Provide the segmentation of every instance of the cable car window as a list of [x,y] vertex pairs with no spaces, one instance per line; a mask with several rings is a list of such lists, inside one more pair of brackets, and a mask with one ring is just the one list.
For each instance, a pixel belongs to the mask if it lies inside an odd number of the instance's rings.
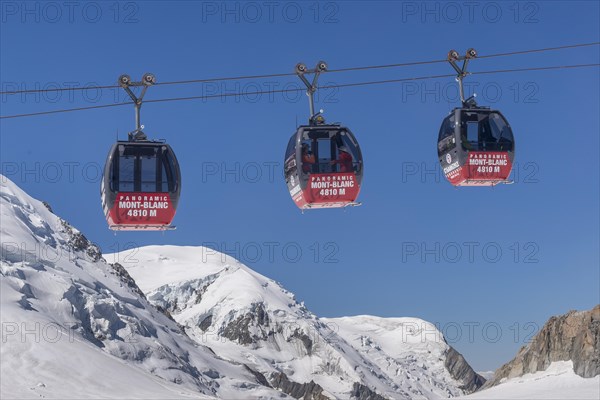
[[118,169],[118,175],[115,180],[118,186],[118,190],[124,192],[134,192],[134,176],[135,156],[123,155],[119,156]]
[[306,140],[302,142],[301,149],[301,159],[302,167],[301,169],[304,174],[316,173],[317,169],[315,154],[312,150],[311,140]]
[[479,125],[478,138],[478,150],[491,151],[495,151],[496,147],[496,140],[492,135],[488,116],[484,116],[481,120],[478,125]]
[[358,151],[357,147],[347,135],[342,135],[342,142],[338,147],[338,148],[341,146],[345,146],[348,150],[351,155],[352,155],[353,159],[357,159],[358,157]]
[[114,156],[111,161],[113,163],[110,167],[110,172],[109,181],[110,189],[111,191],[115,192],[119,190],[118,178],[118,161],[119,157],[112,155]]
[[502,117],[495,113],[489,117],[490,122],[491,132],[495,138],[497,142],[497,149],[503,151],[512,151],[513,149],[514,138],[513,137],[512,131],[508,125]]
[[157,180],[157,167],[156,169],[157,160],[155,157],[141,156],[141,192],[156,192],[157,190],[156,184]]
[[353,141],[350,137],[343,132],[340,136],[341,138],[341,146],[345,146],[352,158],[352,164],[351,168],[347,169],[347,172],[352,171],[356,172],[359,170],[360,166],[356,160],[359,160],[358,144]]
[[161,168],[159,180],[160,184],[160,186],[156,188],[158,192],[165,192],[172,191],[172,189],[169,185],[169,176],[167,169],[167,157],[163,157],[162,161],[160,164]]
[[479,138],[479,123],[476,121],[468,121],[466,125],[467,133],[467,141],[471,143],[472,144],[477,143]]
[[288,143],[285,155],[285,159],[287,160],[290,156],[295,155],[295,151],[296,135],[293,135],[290,139]]
[[455,119],[453,114],[445,119],[440,129],[438,140],[439,141],[441,141],[446,138],[453,135],[454,133],[455,123]]
[[289,140],[285,155],[284,164],[284,173],[286,180],[289,180],[291,175],[295,174],[296,168],[296,159],[295,157],[296,153],[296,149],[295,145],[296,141],[296,135],[293,135]]
[[163,186],[162,190],[163,192],[167,191],[172,192],[179,190],[178,186],[178,182],[175,177],[179,175],[178,170],[176,166],[176,161],[172,152],[164,149],[163,156],[163,164],[166,170],[163,173],[163,182],[166,181],[168,186]]
[[456,146],[456,141],[454,136],[455,128],[455,118],[453,113],[450,117],[445,118],[440,129],[438,140],[438,156],[452,149]]
[[317,140],[317,149],[315,152],[318,158],[318,169],[320,173],[326,173],[333,172],[333,169],[330,163],[331,161],[331,140],[328,138],[322,139]]

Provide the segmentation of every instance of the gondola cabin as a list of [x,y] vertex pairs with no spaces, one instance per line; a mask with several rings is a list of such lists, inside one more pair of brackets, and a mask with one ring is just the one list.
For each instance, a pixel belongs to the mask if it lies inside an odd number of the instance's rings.
[[119,141],[113,145],[108,155],[103,176],[101,191],[103,209],[110,229],[117,230],[163,230],[172,229],[171,223],[174,218],[180,195],[181,187],[181,178],[180,169],[174,152],[168,144],[162,142],[144,141]]
[[289,192],[296,205],[302,210],[316,208],[338,208],[359,205],[356,201],[359,195],[363,174],[363,163],[361,151],[357,141],[349,129],[338,125],[306,125],[299,127],[296,133],[290,138],[285,155],[284,172]]
[[438,139],[438,156],[441,167],[448,181],[455,186],[493,186],[500,183],[509,183],[508,179],[511,172],[515,151],[515,144],[512,130],[506,119],[499,111],[491,110],[486,107],[475,106],[468,108],[456,108],[445,118],[441,126]]

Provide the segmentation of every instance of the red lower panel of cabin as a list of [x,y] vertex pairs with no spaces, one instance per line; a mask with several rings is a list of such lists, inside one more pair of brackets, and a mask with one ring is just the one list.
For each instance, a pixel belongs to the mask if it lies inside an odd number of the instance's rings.
[[326,174],[312,174],[309,178],[306,188],[292,195],[296,204],[300,209],[315,208],[339,208],[354,205],[360,191],[360,187],[354,173],[330,173]]
[[499,183],[506,182],[510,175],[512,167],[512,163],[507,152],[470,152],[466,164],[461,166],[457,164],[456,168],[449,171],[445,174],[449,182],[455,186],[493,186]]
[[112,208],[108,211],[107,220],[110,229],[121,230],[160,230],[169,229],[171,223],[175,215],[175,211],[168,193],[152,193],[131,192],[127,193],[118,193]]

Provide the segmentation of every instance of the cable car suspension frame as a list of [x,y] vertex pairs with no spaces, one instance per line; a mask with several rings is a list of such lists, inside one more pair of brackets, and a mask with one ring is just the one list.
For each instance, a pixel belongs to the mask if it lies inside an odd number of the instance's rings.
[[[312,125],[322,124],[324,121],[322,117],[319,120],[318,117],[322,114],[323,110],[315,114],[314,105],[314,94],[318,88],[317,84],[320,74],[329,70],[325,61],[319,61],[314,69],[309,70],[304,63],[298,63],[295,69],[296,75],[300,78],[307,88],[306,93],[309,99],[309,110],[310,114],[309,123],[312,127]],[[305,74],[314,74],[313,77],[312,82],[308,80]]]
[[[470,60],[477,57],[477,51],[473,48],[469,48],[464,56],[460,56],[456,50],[450,50],[447,57],[448,61],[457,73],[456,81],[458,82],[459,86],[459,92],[462,105],[465,108],[476,106],[476,103],[474,99],[477,96],[474,94],[465,100],[464,93],[463,79],[468,75],[471,75],[467,71],[467,67]],[[462,67],[458,67],[457,61],[463,61]]]
[[[129,141],[141,141],[148,140],[147,137],[142,130],[144,127],[141,123],[140,114],[144,96],[148,88],[156,83],[156,79],[154,75],[150,73],[143,74],[142,81],[136,82],[131,81],[130,75],[125,74],[121,75],[118,80],[119,86],[121,86],[133,101],[135,108],[135,115],[136,129],[128,134]],[[130,87],[142,87],[141,94],[137,97]]]

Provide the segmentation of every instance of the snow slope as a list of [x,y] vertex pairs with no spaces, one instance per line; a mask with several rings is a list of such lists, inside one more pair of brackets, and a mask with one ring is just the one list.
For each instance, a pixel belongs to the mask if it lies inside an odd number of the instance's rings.
[[449,346],[445,342],[440,332],[424,321],[413,318],[388,319],[372,317],[358,317],[334,319],[320,319],[296,301],[293,295],[275,282],[257,273],[230,257],[203,247],[150,246],[106,256],[108,262],[119,262],[132,276],[151,302],[167,310],[193,339],[209,347],[225,359],[247,364],[262,374],[273,384],[281,373],[290,381],[303,385],[313,381],[322,389],[322,393],[330,397],[345,398],[363,393],[373,395],[378,394],[396,399],[434,399],[465,394],[461,387],[465,384],[453,378],[444,365]]
[[[321,320],[294,299],[294,295],[276,283],[223,254],[199,247],[154,246],[132,250],[103,258],[98,249],[77,230],[55,215],[42,203],[30,197],[0,174],[0,314],[2,325],[2,339],[0,345],[0,398],[225,398],[229,399],[296,398],[323,400],[327,398],[394,399],[435,399],[466,392],[460,388],[469,383],[455,378],[444,366],[449,359],[455,371],[471,370],[444,341],[440,333],[425,336],[419,327],[432,327],[420,319],[388,319],[361,317]],[[360,326],[364,338],[358,338],[355,324]]]
[[355,348],[364,356],[394,379],[395,383],[414,396],[424,393],[429,392],[439,397],[453,397],[463,394],[445,366],[446,353],[449,347],[445,342],[441,333],[433,324],[416,318],[385,318],[364,315],[360,316],[337,318],[321,318],[331,326],[335,327],[338,334]]
[[281,397],[280,393],[262,385],[254,374],[245,367],[222,360],[206,347],[192,341],[173,320],[150,304],[124,270],[110,266],[102,259],[98,250],[83,235],[53,214],[40,202],[27,195],[9,180],[0,175],[0,240],[1,244],[0,275],[2,338],[0,345],[0,398],[52,397],[57,398],[205,398],[215,396],[230,398]]
[[478,399],[484,400],[497,399],[522,399],[533,400],[538,399],[542,400],[591,399],[595,400],[600,399],[600,375],[593,378],[583,378],[575,374],[572,361],[553,362],[545,371],[541,371],[531,374],[526,374],[521,377],[509,379],[494,387],[460,398],[465,400]]

